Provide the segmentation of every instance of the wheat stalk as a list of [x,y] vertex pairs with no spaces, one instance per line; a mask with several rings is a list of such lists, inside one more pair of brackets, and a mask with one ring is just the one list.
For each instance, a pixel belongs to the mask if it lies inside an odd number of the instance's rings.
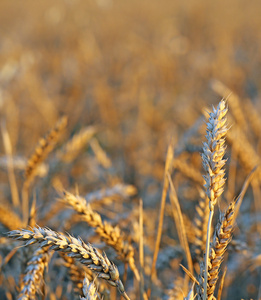
[[[224,169],[222,169],[226,162],[223,158],[225,151],[225,136],[227,131],[226,122],[226,117],[227,110],[226,105],[224,100],[221,100],[216,110],[213,106],[213,112],[210,113],[209,119],[207,125],[207,132],[206,136],[207,142],[204,143],[202,157],[203,166],[206,172],[206,176],[203,176],[206,182],[205,187],[207,196],[209,200],[209,208],[210,210],[208,223],[206,245],[205,266],[209,265],[208,264],[209,247],[210,239],[210,233],[212,220],[214,212],[214,207],[217,201],[218,197],[222,194],[225,181],[224,177],[225,173]],[[203,299],[206,300],[207,294],[207,278],[208,274],[207,267],[205,267],[204,294]]]
[[24,229],[22,230],[16,230],[9,232],[8,237],[19,240],[26,241],[26,246],[39,242],[41,247],[51,246],[50,249],[57,251],[65,252],[70,256],[77,259],[91,270],[97,274],[97,277],[104,279],[111,285],[117,287],[118,290],[125,299],[130,300],[126,293],[123,285],[119,277],[119,273],[117,267],[107,258],[106,254],[102,255],[99,253],[97,249],[90,244],[85,244],[79,237],[78,239],[71,236],[66,236],[60,233],[55,232],[50,229],[38,227],[39,228],[33,228],[33,231]]

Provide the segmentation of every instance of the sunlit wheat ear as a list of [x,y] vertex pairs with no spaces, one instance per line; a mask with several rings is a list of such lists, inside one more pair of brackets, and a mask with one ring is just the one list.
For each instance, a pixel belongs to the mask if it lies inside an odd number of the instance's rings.
[[97,249],[90,244],[85,244],[79,237],[78,239],[71,236],[66,236],[46,228],[37,227],[32,230],[16,230],[9,232],[8,236],[11,238],[23,241],[26,241],[26,246],[31,244],[40,243],[40,246],[43,247],[50,246],[51,250],[66,252],[70,256],[77,259],[91,270],[97,274],[97,277],[101,278],[107,281],[110,285],[115,286],[124,298],[128,300],[129,298],[126,293],[123,285],[119,277],[119,272],[116,266],[109,260],[105,254],[103,255],[100,254]]
[[35,299],[35,294],[36,296],[37,291],[39,291],[43,282],[43,278],[44,272],[48,265],[49,260],[53,252],[54,251],[49,251],[48,248],[44,247],[46,248],[38,248],[33,254],[33,256],[27,264],[26,273],[23,279],[21,286],[20,293],[18,297],[18,300],[29,300]]
[[225,101],[221,100],[216,110],[213,106],[213,112],[209,113],[209,118],[207,123],[207,127],[206,136],[207,142],[204,142],[202,158],[204,168],[207,174],[203,176],[206,182],[204,186],[206,190],[206,194],[209,200],[209,210],[210,210],[208,223],[206,245],[205,265],[204,288],[204,292],[203,299],[206,300],[207,294],[207,282],[208,274],[207,270],[208,262],[209,251],[210,235],[211,225],[214,212],[214,207],[217,201],[218,197],[222,194],[225,181],[225,171],[223,168],[226,162],[223,158],[225,153],[225,136],[227,132],[226,121],[226,116],[227,110]]
[[[208,272],[207,287],[207,299],[214,299],[214,296],[213,296],[218,278],[220,267],[224,257],[224,253],[227,251],[227,246],[230,242],[235,218],[235,206],[236,202],[234,200],[229,206],[224,214],[225,215],[220,215],[220,218],[215,230],[214,236],[213,237],[213,241],[210,248],[208,261],[207,268]],[[198,291],[199,299],[203,299],[203,290],[204,280],[203,275],[205,266],[201,264],[201,275],[199,280],[200,284]]]
[[114,227],[108,222],[103,222],[100,215],[92,210],[91,206],[87,202],[84,197],[76,196],[66,191],[63,191],[63,195],[62,201],[67,204],[71,206],[77,212],[82,215],[84,221],[86,221],[90,226],[94,228],[98,235],[109,245],[114,248],[121,259],[125,262],[127,262],[137,278],[138,280],[139,276],[135,263],[134,258],[134,249],[132,246],[124,237],[118,226]]
[[213,108],[213,112],[211,112],[207,123],[207,132],[206,136],[207,142],[204,142],[202,158],[203,166],[207,174],[203,176],[206,182],[205,185],[206,193],[209,199],[209,204],[210,210],[213,210],[216,203],[218,197],[222,194],[225,181],[224,177],[225,173],[225,169],[222,169],[226,162],[223,158],[225,153],[225,136],[227,132],[226,119],[227,108],[224,99],[218,105],[217,109]]
[[41,164],[46,158],[53,149],[58,141],[61,134],[65,128],[67,124],[67,117],[64,116],[58,121],[53,129],[43,138],[39,142],[33,153],[29,159],[26,166],[25,171],[25,179],[22,190],[22,201],[23,221],[27,223],[28,221],[29,197],[28,193],[30,184],[31,184],[38,172],[38,169]]

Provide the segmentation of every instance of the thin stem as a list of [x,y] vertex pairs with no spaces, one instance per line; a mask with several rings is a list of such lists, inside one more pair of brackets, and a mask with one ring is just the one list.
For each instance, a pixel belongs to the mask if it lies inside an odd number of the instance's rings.
[[22,190],[22,205],[23,221],[26,224],[28,224],[29,208],[29,191],[28,193],[29,187],[29,182],[26,180],[23,185]]
[[144,250],[143,231],[143,203],[142,199],[140,199],[139,204],[139,253],[140,271],[140,279],[139,286],[140,296],[140,300],[144,300],[144,259]]
[[20,203],[18,190],[15,176],[14,171],[13,159],[12,152],[12,146],[10,137],[6,127],[5,121],[2,121],[1,126],[1,127],[3,142],[7,158],[7,165],[8,175],[10,186],[12,198],[13,205],[18,208]]
[[172,164],[174,152],[172,143],[170,143],[168,148],[166,160],[164,176],[163,190],[162,192],[161,203],[159,220],[157,234],[155,245],[155,248],[153,258],[151,273],[151,278],[154,279],[157,277],[156,272],[156,266],[157,258],[160,246],[163,224],[164,217],[164,213],[166,198],[169,185],[167,174],[170,170]]
[[206,247],[205,260],[205,264],[204,281],[204,289],[203,300],[206,300],[207,298],[207,290],[208,272],[208,266],[210,242],[210,237],[211,227],[214,211],[213,207],[210,211],[209,216],[207,232]]
[[157,278],[156,265],[158,255],[160,246],[164,217],[164,213],[166,200],[169,184],[167,176],[167,172],[171,173],[173,158],[174,156],[173,141],[171,141],[168,147],[165,166],[163,187],[161,199],[161,204],[159,216],[159,221],[158,225],[156,241],[155,243],[153,259],[152,263],[150,279],[149,286],[147,293],[148,298],[150,298],[152,283],[152,281],[156,279]]

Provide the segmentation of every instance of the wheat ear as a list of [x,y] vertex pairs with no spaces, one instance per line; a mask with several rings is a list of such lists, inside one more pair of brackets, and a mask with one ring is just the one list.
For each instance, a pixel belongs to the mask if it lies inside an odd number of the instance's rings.
[[196,214],[193,221],[194,225],[195,234],[193,244],[193,249],[196,256],[197,261],[199,262],[203,256],[204,250],[205,252],[206,240],[207,230],[209,211],[208,199],[205,194],[203,190],[200,190],[200,197],[198,205],[195,207],[196,213]]
[[97,131],[97,130],[98,129],[93,126],[89,126],[82,129],[77,133],[72,136],[72,137],[63,147],[57,154],[58,158],[62,160],[63,161],[68,163],[72,161],[78,156],[81,151],[88,143],[93,136]]
[[38,290],[40,290],[41,286],[43,283],[43,278],[44,272],[48,265],[49,260],[53,252],[48,250],[50,249],[46,248],[39,248],[34,252],[32,257],[27,264],[26,273],[23,279],[21,286],[20,292],[18,298],[18,300],[29,300],[35,299],[35,295]]
[[206,136],[207,142],[204,143],[202,156],[203,166],[206,172],[206,176],[203,176],[206,182],[205,187],[207,196],[209,200],[209,208],[210,210],[208,223],[206,245],[205,265],[204,288],[204,294],[203,299],[206,300],[207,294],[207,285],[208,271],[207,271],[209,251],[211,225],[214,212],[214,207],[217,201],[218,197],[222,194],[225,181],[224,177],[225,173],[224,169],[222,169],[226,162],[223,158],[225,151],[225,136],[227,131],[226,122],[226,116],[227,110],[226,105],[224,100],[221,100],[216,110],[213,106],[213,112],[210,113],[209,119],[207,125],[207,132]]
[[8,237],[19,240],[26,241],[26,246],[39,242],[41,247],[50,246],[51,250],[66,252],[70,256],[79,260],[82,264],[86,265],[89,269],[96,273],[98,277],[106,280],[109,284],[118,288],[118,290],[125,299],[130,300],[126,293],[123,285],[119,277],[119,273],[117,267],[107,258],[106,254],[102,255],[99,253],[97,249],[90,244],[85,244],[79,237],[78,239],[71,236],[66,236],[60,233],[55,232],[50,229],[38,227],[39,228],[33,228],[33,231],[24,229],[22,230],[16,230],[9,232]]
[[31,183],[34,179],[37,173],[39,166],[53,149],[55,146],[62,132],[65,128],[67,124],[67,117],[63,116],[65,117],[60,118],[53,129],[47,134],[45,138],[40,139],[39,143],[36,148],[34,152],[28,161],[25,170],[25,181],[23,185],[22,192],[22,201],[23,221],[27,222],[28,216],[29,203],[28,194],[29,187]]
[[[207,282],[207,290],[206,288],[207,299],[213,299],[213,296],[218,278],[220,268],[227,246],[230,241],[233,228],[233,224],[235,219],[235,200],[229,206],[226,211],[224,215],[220,217],[219,221],[216,227],[213,239],[209,253],[208,261],[207,265],[201,265],[201,275],[203,275],[204,269],[207,269],[207,275],[208,273]],[[204,295],[202,286],[204,286],[205,279],[201,276],[199,280],[200,288],[198,289],[199,299],[203,299]],[[205,287],[204,290],[205,293]]]
[[103,222],[100,215],[92,210],[91,206],[87,202],[83,197],[76,196],[66,191],[63,191],[63,196],[62,201],[69,205],[76,211],[81,214],[83,218],[91,227],[95,228],[95,230],[106,243],[110,246],[114,248],[119,256],[124,262],[128,262],[135,275],[138,280],[139,278],[139,274],[135,265],[134,256],[134,250],[131,244],[126,240],[124,240],[123,236],[118,226],[114,227],[108,222]]
[[[216,299],[213,295],[218,278],[218,274],[220,269],[221,264],[223,260],[224,254],[231,239],[233,228],[234,223],[236,218],[243,199],[250,182],[253,178],[255,172],[257,168],[254,168],[251,172],[246,179],[239,195],[235,200],[231,202],[229,206],[225,212],[223,216],[221,215],[218,223],[215,229],[213,240],[209,253],[207,264],[203,265],[201,263],[201,269],[199,282],[198,289],[198,293],[199,299],[203,299],[205,291],[207,295],[208,299]],[[206,269],[208,273],[207,285],[207,289],[205,290],[205,278],[203,278]]]
[[25,171],[25,177],[27,182],[31,182],[33,180],[36,170],[39,165],[47,156],[53,149],[62,131],[63,131],[67,124],[67,116],[66,118],[65,116],[60,119],[59,119],[54,128],[50,130],[50,131],[45,137],[45,138],[40,139],[38,146],[36,147],[34,152],[28,161],[27,164]]

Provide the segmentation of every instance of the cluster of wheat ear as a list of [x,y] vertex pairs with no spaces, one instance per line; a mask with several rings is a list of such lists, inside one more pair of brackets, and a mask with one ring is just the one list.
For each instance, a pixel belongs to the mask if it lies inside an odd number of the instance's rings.
[[[97,199],[101,201],[115,195],[133,195],[136,190],[132,187],[119,184],[110,189],[91,193],[84,198],[65,190],[59,181],[56,185],[59,196],[59,203],[72,208],[77,213],[76,218],[87,223],[106,244],[114,249],[118,256],[119,260],[125,264],[125,273],[123,282],[126,282],[126,266],[129,265],[139,286],[140,299],[154,299],[153,291],[156,280],[156,263],[158,255],[163,223],[163,216],[168,187],[170,188],[170,199],[179,238],[187,260],[188,268],[183,267],[186,273],[185,278],[177,278],[175,287],[170,294],[170,298],[181,299],[185,293],[187,300],[197,299],[204,300],[221,299],[225,273],[221,279],[217,295],[216,288],[225,254],[231,240],[236,217],[245,192],[254,172],[247,178],[239,196],[231,201],[224,213],[220,213],[219,219],[212,234],[212,222],[218,199],[223,193],[225,182],[225,158],[227,126],[227,105],[225,100],[221,100],[217,108],[210,112],[207,123],[206,140],[203,145],[202,160],[205,172],[204,179],[204,190],[197,170],[190,171],[190,167],[181,160],[174,158],[173,144],[169,145],[165,169],[164,185],[159,225],[152,265],[148,282],[144,282],[143,223],[143,216],[142,205],[140,206],[139,241],[139,270],[135,256],[135,249],[129,239],[121,230],[119,226],[103,220],[101,215],[94,211],[90,203]],[[50,260],[54,252],[59,252],[64,265],[67,269],[75,291],[81,299],[110,299],[102,292],[101,283],[95,283],[101,278],[111,286],[116,287],[120,295],[126,299],[130,299],[126,292],[117,267],[105,254],[101,254],[91,243],[85,243],[80,237],[76,238],[47,228],[36,225],[35,216],[32,209],[27,223],[32,226],[25,229],[16,229],[22,227],[24,223],[20,218],[11,212],[6,212],[7,218],[2,218],[2,223],[11,230],[8,234],[9,238],[25,242],[24,246],[39,244],[28,261],[24,275],[20,282],[19,294],[18,299],[36,299],[36,294],[44,293],[44,278]],[[189,221],[182,214],[171,176],[173,166],[183,171],[183,174],[191,178],[200,188],[200,199],[196,209],[195,221],[188,226]],[[29,161],[25,173],[26,177],[24,186],[26,193],[35,176],[37,168],[53,148],[60,133],[67,123],[67,118],[62,118],[36,149]],[[58,154],[57,158],[68,161],[75,158],[75,153],[79,153],[82,140],[89,141],[97,130],[90,127],[68,142]],[[95,151],[102,152],[101,164],[107,169],[111,165],[97,142],[93,142]],[[23,198],[24,204],[24,209],[28,208],[28,198]],[[24,211],[24,217],[28,218],[28,211]],[[188,243],[192,243],[191,252]],[[189,288],[189,279],[193,281]],[[192,262],[191,253],[195,254]],[[13,219],[11,223],[8,216]],[[4,212],[5,208],[0,207]]]

